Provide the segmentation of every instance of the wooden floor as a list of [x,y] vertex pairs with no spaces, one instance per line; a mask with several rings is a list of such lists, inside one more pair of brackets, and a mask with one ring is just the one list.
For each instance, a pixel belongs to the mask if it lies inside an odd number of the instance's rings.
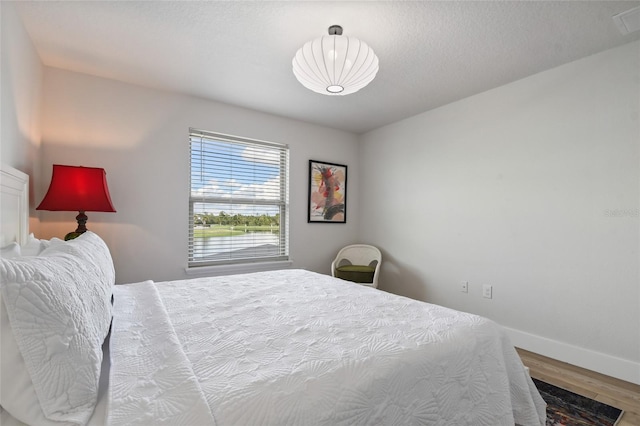
[[606,376],[568,364],[538,355],[521,349],[517,349],[524,365],[530,368],[530,373],[532,377],[573,392],[624,410],[624,414],[617,426],[640,426],[640,386]]

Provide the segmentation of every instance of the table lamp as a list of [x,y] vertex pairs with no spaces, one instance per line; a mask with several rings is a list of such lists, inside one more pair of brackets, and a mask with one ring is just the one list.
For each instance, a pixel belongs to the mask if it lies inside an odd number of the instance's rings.
[[87,231],[86,224],[87,218],[86,211],[105,212],[116,212],[111,201],[107,183],[105,170],[101,168],[61,165],[54,164],[51,182],[48,190],[44,198],[36,210],[61,211],[78,211],[76,218],[78,225],[76,230],[67,234],[64,240],[69,240],[77,237]]

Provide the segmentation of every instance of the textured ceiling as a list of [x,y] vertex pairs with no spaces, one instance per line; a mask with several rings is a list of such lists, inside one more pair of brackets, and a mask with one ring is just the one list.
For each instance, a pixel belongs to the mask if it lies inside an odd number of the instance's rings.
[[[361,133],[627,42],[640,39],[640,31],[624,36],[617,29],[611,16],[640,5],[640,1],[470,1],[264,2],[232,1],[189,2],[183,1],[143,2],[27,2],[15,3],[18,11],[45,65],[146,86],[174,91],[349,131]],[[380,69],[375,80],[359,92],[346,96],[324,96],[305,89],[292,74],[291,61],[298,48],[311,39],[324,35],[331,24],[343,25],[344,34],[361,38],[374,49],[380,60]]]

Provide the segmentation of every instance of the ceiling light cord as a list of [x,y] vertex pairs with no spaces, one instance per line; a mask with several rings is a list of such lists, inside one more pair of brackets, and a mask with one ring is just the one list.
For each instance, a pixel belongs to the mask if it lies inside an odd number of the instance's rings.
[[328,28],[328,34],[331,35],[342,35],[343,31],[343,28],[339,25],[333,25]]

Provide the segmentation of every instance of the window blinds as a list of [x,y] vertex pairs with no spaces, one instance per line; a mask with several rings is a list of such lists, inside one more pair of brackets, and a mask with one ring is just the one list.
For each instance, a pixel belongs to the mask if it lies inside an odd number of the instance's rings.
[[198,266],[288,259],[288,146],[191,129],[190,134],[190,159],[189,238],[189,267]]

